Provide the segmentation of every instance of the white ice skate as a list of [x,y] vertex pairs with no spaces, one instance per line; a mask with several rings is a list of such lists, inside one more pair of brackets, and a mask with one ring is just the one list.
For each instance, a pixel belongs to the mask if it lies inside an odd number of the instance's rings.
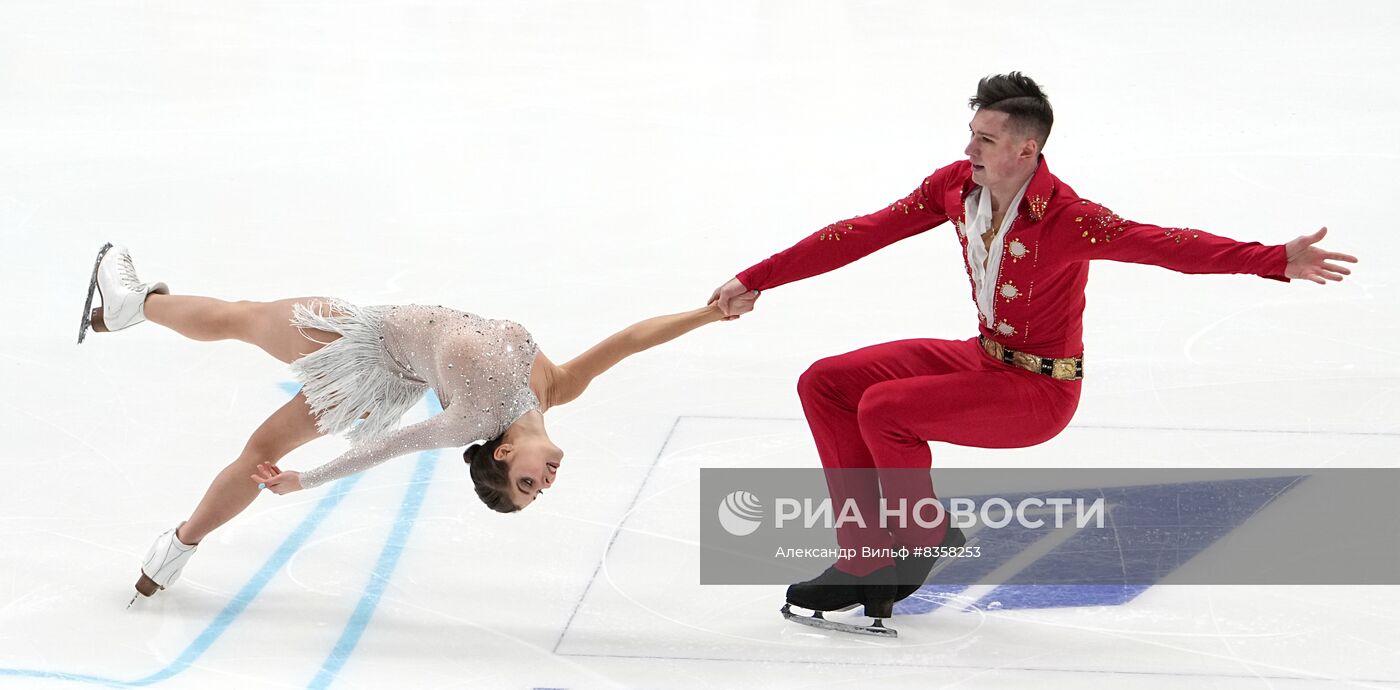
[[177,580],[188,560],[197,549],[197,545],[186,545],[176,537],[178,526],[161,534],[155,541],[148,552],[142,564],[142,574],[135,587],[139,595],[149,597],[171,585]]
[[[99,333],[120,330],[144,321],[144,301],[149,294],[168,294],[169,290],[164,282],[142,283],[138,278],[129,251],[124,246],[114,246],[110,242],[101,248],[96,259],[84,307],[78,342],[83,342],[89,325]],[[101,296],[101,307],[92,308],[94,291]]]

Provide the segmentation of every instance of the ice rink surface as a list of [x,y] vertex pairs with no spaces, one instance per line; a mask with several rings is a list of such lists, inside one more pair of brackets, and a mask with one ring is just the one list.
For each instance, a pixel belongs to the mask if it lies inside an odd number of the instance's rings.
[[[897,641],[818,634],[780,619],[781,586],[700,587],[696,557],[699,467],[816,467],[793,387],[810,361],[868,344],[908,337],[971,337],[976,318],[952,229],[945,225],[832,274],[765,293],[755,312],[630,359],[546,420],[566,458],[557,487],[524,514],[499,516],[478,503],[456,449],[403,458],[318,491],[268,496],[206,541],[175,588],[124,611],[149,540],[183,518],[258,423],[289,396],[287,368],[243,344],[189,342],[150,324],[74,344],[91,257],[105,240],[129,244],[144,276],[184,293],[253,300],[325,293],[361,303],[439,303],[525,324],[556,362],[635,320],[698,306],[727,277],[830,222],[879,209],[961,154],[977,78],[1019,68],[1043,83],[1058,113],[1046,160],[1075,190],[1129,218],[1278,244],[1327,224],[1325,247],[1361,256],[1353,278],[1326,287],[1101,263],[1092,270],[1085,336],[1090,367],[1078,416],[1062,436],[1035,449],[991,451],[934,444],[935,467],[1395,467],[1400,446],[1400,278],[1395,195],[1400,161],[1400,5],[1387,2],[729,2],[89,2],[9,0],[0,5],[0,383],[0,687],[349,688],[1400,688],[1400,587],[1154,587],[1117,605],[1000,607],[982,598],[896,617]],[[311,468],[343,450],[343,439],[323,439],[295,452],[282,466]]]

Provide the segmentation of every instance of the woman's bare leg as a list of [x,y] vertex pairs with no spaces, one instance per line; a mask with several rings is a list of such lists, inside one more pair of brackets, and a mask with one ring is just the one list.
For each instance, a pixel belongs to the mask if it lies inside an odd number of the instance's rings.
[[239,340],[259,347],[272,356],[286,363],[317,350],[325,344],[338,338],[338,334],[312,329],[298,329],[290,324],[294,304],[327,303],[327,299],[314,297],[287,299],[270,302],[237,301],[231,302],[202,296],[152,294],[146,299],[144,307],[147,320],[166,327],[186,337],[199,341]]
[[208,534],[247,508],[261,492],[250,478],[259,463],[274,464],[290,452],[320,435],[303,393],[299,393],[275,412],[253,433],[239,457],[218,474],[189,519],[177,532],[177,539],[186,544],[197,544]]
[[[147,298],[144,309],[147,319],[192,339],[206,341],[234,339],[257,346],[278,360],[289,363],[339,338],[339,334],[313,329],[299,329],[291,325],[294,304],[327,303],[324,298],[301,298],[264,302],[229,302],[208,297],[154,294]],[[186,544],[194,544],[247,508],[257,497],[259,490],[250,478],[259,463],[274,464],[290,452],[321,435],[305,398],[300,392],[257,427],[238,457],[217,475],[189,519],[177,532],[177,539]]]

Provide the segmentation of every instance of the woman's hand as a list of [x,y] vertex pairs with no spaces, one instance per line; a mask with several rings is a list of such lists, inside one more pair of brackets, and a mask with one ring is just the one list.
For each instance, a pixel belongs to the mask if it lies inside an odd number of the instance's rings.
[[298,472],[294,471],[283,472],[274,465],[266,463],[260,463],[257,467],[258,472],[250,476],[253,480],[268,489],[279,495],[302,490]]

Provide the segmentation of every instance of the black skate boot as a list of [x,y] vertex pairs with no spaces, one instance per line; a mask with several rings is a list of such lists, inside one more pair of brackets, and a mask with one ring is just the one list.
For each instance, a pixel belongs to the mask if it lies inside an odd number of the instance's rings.
[[[902,558],[896,557],[897,581],[895,600],[900,601],[917,592],[935,571],[935,565],[939,570],[956,560],[946,557],[938,566],[939,557],[935,555],[921,556],[917,554]],[[949,549],[966,546],[967,541],[962,531],[956,527],[949,526],[940,547],[942,549]]]
[[[809,626],[838,631],[892,637],[897,636],[897,631],[884,627],[882,619],[891,617],[896,593],[896,569],[892,565],[865,576],[856,576],[845,573],[832,566],[816,578],[789,586],[785,604],[780,611],[786,619]],[[863,626],[826,620],[822,612],[849,610],[863,604],[867,616],[876,619],[870,626]],[[792,605],[813,610],[813,616],[802,616],[791,611]]]

